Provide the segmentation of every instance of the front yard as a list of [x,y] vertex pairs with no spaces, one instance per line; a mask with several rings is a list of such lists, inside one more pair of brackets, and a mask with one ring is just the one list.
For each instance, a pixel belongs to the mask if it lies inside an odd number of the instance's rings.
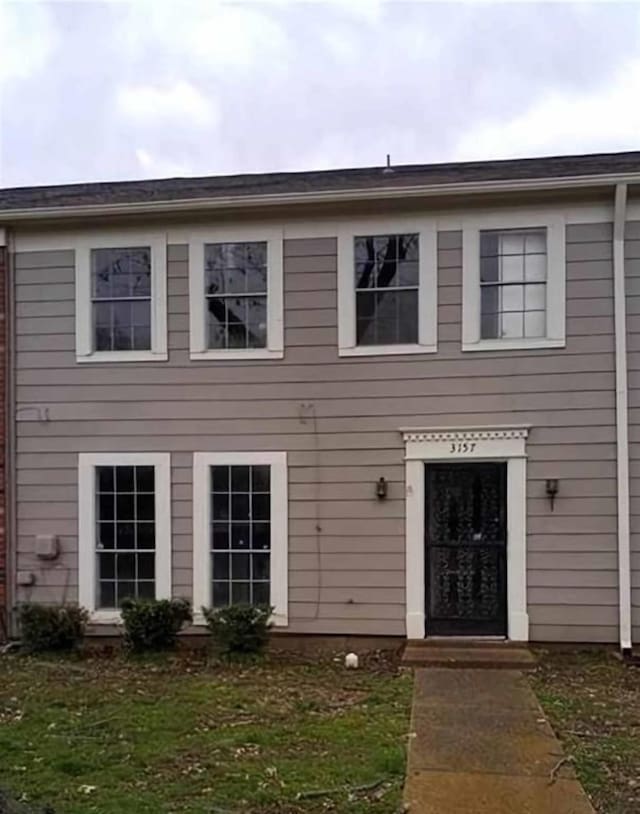
[[558,653],[545,653],[540,667],[532,676],[533,686],[551,723],[574,767],[598,814],[638,814],[640,810],[640,668],[624,666],[609,653],[596,652]]
[[0,788],[33,806],[48,804],[59,814],[119,814],[129,811],[139,814],[228,814],[297,814],[335,812],[394,814],[401,803],[413,676],[398,673],[382,659],[354,672],[330,660],[312,663],[270,660],[256,666],[224,666],[208,663],[205,656],[194,654],[141,659],[118,656],[66,659],[7,656],[0,658]]

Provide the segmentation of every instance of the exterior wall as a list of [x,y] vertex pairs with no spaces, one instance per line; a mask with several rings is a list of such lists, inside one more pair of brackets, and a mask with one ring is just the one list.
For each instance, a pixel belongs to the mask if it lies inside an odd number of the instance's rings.
[[7,253],[5,247],[0,246],[0,642],[8,632],[7,618],[8,584],[8,551],[7,553],[5,470],[6,463],[5,452],[6,424],[6,402],[5,398],[7,349],[6,342],[6,293],[7,271]]
[[627,222],[625,238],[625,264],[627,317],[627,349],[629,402],[630,505],[632,608],[632,638],[634,645],[640,643],[640,221]]
[[[561,350],[462,353],[461,348],[461,232],[439,233],[439,347],[436,355],[338,358],[335,238],[296,239],[285,242],[285,357],[283,361],[191,362],[188,355],[188,247],[176,244],[169,248],[169,361],[165,364],[75,364],[73,252],[61,251],[22,253],[16,257],[17,387],[17,539],[19,568],[37,573],[37,585],[20,595],[47,602],[77,594],[77,453],[83,451],[168,451],[172,453],[174,592],[191,596],[192,454],[197,451],[285,450],[289,456],[290,539],[289,544],[289,629],[294,632],[405,635],[404,448],[399,428],[410,426],[531,423],[528,445],[528,596],[532,640],[615,642],[618,634],[616,526],[614,341],[611,224],[570,226],[567,231],[567,345]],[[36,533],[60,534],[64,554],[52,564],[36,562],[32,552]],[[543,492],[547,477],[560,479],[560,490],[553,513]],[[389,499],[378,502],[373,491],[380,475],[389,482]]]

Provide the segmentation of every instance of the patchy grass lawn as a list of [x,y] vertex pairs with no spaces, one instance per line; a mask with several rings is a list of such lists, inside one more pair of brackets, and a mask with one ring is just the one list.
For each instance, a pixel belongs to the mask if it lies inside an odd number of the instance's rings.
[[550,652],[544,655],[541,665],[532,676],[533,686],[543,707],[573,764],[580,779],[599,814],[638,814],[640,810],[640,668],[625,666],[608,653],[592,652],[559,653]]
[[116,656],[66,660],[7,656],[0,658],[0,787],[31,803],[52,804],[57,814],[183,813],[205,814],[304,814],[315,812],[393,814],[401,802],[412,685],[412,675],[396,673],[385,664],[348,672],[338,663],[300,663],[271,661],[249,666],[221,666],[207,663],[205,656],[193,654],[138,660]]

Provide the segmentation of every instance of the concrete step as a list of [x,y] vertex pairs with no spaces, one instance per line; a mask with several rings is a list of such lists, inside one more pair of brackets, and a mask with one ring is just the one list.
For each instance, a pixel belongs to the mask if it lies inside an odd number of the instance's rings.
[[536,666],[537,660],[533,653],[525,647],[509,644],[493,643],[493,647],[487,643],[478,644],[473,642],[456,645],[439,645],[409,642],[406,646],[401,661],[403,666],[430,668],[504,669],[523,670],[532,669]]

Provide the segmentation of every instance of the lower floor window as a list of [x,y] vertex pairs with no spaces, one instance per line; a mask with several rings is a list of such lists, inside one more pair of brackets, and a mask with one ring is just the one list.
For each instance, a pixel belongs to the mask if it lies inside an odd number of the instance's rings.
[[268,604],[270,600],[270,469],[268,465],[242,466],[211,466],[210,471],[211,493],[211,508],[212,604],[215,608],[232,604]]
[[194,457],[194,605],[219,608],[234,605],[272,605],[276,621],[285,622],[287,614],[287,474],[285,453],[197,453]]
[[155,474],[153,466],[100,466],[95,469],[97,566],[98,596],[97,607],[107,609],[119,608],[125,598],[151,599],[155,597]]
[[123,602],[127,598],[144,599],[167,598],[171,596],[171,524],[170,455],[165,453],[82,453],[79,457],[79,602],[100,620],[116,621]]

